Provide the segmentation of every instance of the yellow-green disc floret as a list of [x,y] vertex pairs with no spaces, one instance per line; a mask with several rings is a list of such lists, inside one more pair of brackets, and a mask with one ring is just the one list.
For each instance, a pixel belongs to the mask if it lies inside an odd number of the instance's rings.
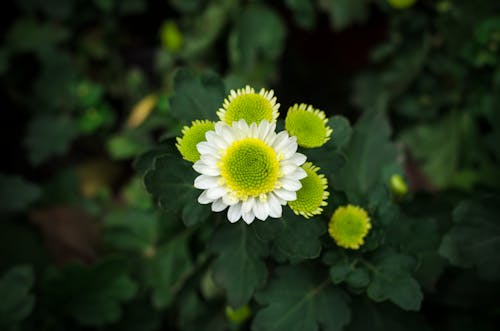
[[327,205],[327,200],[329,193],[327,190],[328,185],[327,180],[323,174],[317,174],[320,168],[315,166],[310,162],[306,162],[302,167],[308,176],[301,180],[302,187],[297,192],[297,199],[288,203],[293,212],[298,215],[301,215],[308,218],[322,213],[323,207]]
[[288,111],[285,121],[285,128],[291,136],[296,136],[298,145],[307,148],[311,148],[320,147],[329,140],[332,132],[332,130],[327,124],[328,120],[327,120],[324,112],[313,108],[312,106],[304,104],[294,104]]
[[278,109],[280,105],[276,103],[276,99],[272,90],[261,89],[259,93],[256,93],[254,89],[247,85],[244,89],[232,90],[217,113],[221,121],[222,121],[229,125],[241,119],[245,120],[248,124],[255,123],[259,124],[262,120],[266,120],[271,123],[276,121],[279,115]]
[[329,234],[339,246],[351,249],[358,249],[364,243],[364,239],[371,228],[370,218],[365,210],[361,207],[350,205],[337,208],[331,218],[329,225]]
[[232,144],[226,151],[220,162],[221,175],[230,191],[234,193],[239,199],[245,200],[249,197],[256,196],[270,192],[275,188],[279,176],[280,166],[277,155],[273,148],[269,146],[260,139],[252,138],[245,138]]
[[200,158],[200,154],[195,146],[199,143],[206,140],[205,136],[206,132],[214,130],[214,123],[210,121],[206,120],[197,120],[193,121],[190,127],[186,126],[182,129],[182,138],[178,137],[176,139],[177,141],[176,146],[183,158],[191,162],[197,162]]

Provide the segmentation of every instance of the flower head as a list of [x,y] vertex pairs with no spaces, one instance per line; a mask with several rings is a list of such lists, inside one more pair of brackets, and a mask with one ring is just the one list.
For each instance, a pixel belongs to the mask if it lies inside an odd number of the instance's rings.
[[222,211],[229,207],[227,215],[230,222],[235,222],[242,218],[248,225],[256,218],[264,220],[270,217],[277,218],[281,217],[283,205],[290,201],[295,200],[297,196],[296,192],[302,187],[300,180],[307,176],[306,172],[300,167],[306,160],[305,156],[296,152],[297,148],[295,137],[290,137],[286,131],[275,133],[275,124],[263,121],[259,124],[253,123],[249,125],[242,119],[229,126],[221,122],[215,123],[215,130],[207,132],[206,141],[198,143],[197,148],[201,155],[200,159],[192,166],[200,175],[195,179],[194,187],[204,190],[197,200],[202,204],[212,204],[212,211]]
[[329,233],[339,246],[352,249],[358,249],[364,242],[364,238],[371,228],[370,218],[369,217],[365,210],[357,206],[349,205],[337,208],[331,218],[329,225]]
[[306,148],[313,148],[321,146],[329,140],[332,130],[327,124],[328,122],[324,112],[313,108],[311,105],[301,104],[296,104],[289,108],[285,121],[285,128],[292,136],[296,136],[299,145]]
[[236,121],[243,119],[249,124],[254,123],[259,123],[264,120],[272,123],[276,121],[279,115],[278,111],[280,104],[276,103],[273,90],[269,90],[261,89],[259,93],[256,93],[254,89],[247,85],[245,88],[236,90],[231,90],[229,96],[224,100],[223,107],[218,110],[217,114],[222,122],[224,122],[229,125]]
[[183,158],[191,162],[197,162],[200,158],[200,154],[195,146],[201,141],[205,141],[205,133],[214,129],[214,123],[210,121],[206,120],[200,121],[201,120],[196,120],[192,122],[191,127],[185,126],[182,130],[183,138],[177,137],[176,140],[177,140],[176,147],[180,152]]
[[391,190],[394,194],[395,195],[399,197],[406,195],[408,192],[408,187],[405,181],[402,176],[398,174],[393,174],[395,175],[392,175],[389,182]]
[[322,213],[323,207],[327,205],[326,199],[327,199],[330,193],[326,190],[328,185],[327,180],[323,174],[317,174],[320,168],[315,166],[310,162],[306,162],[302,167],[308,176],[301,180],[302,188],[297,191],[297,199],[288,203],[294,213],[308,218]]

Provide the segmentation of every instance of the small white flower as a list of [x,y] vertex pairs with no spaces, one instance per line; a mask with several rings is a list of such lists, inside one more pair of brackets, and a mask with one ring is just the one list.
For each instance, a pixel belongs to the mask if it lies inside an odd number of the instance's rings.
[[300,180],[308,176],[301,166],[307,160],[304,155],[296,152],[297,144],[295,137],[290,137],[285,130],[277,134],[275,130],[275,124],[264,120],[259,124],[253,123],[249,125],[243,119],[235,122],[230,126],[222,122],[215,123],[215,131],[206,132],[206,141],[197,144],[197,148],[200,154],[200,159],[192,166],[200,175],[195,179],[194,187],[204,190],[197,200],[202,204],[212,204],[212,210],[217,212],[222,211],[229,207],[227,214],[229,221],[233,223],[242,218],[248,224],[252,223],[255,218],[265,220],[269,217],[278,218],[282,215],[282,206],[296,199],[296,193],[301,187]]

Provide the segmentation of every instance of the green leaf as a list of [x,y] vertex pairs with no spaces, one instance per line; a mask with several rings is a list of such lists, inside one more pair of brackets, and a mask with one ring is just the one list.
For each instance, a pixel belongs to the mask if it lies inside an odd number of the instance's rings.
[[68,38],[69,33],[63,26],[47,23],[42,23],[30,18],[23,18],[18,20],[17,20],[7,33],[6,39],[6,43],[12,52],[37,51],[37,50],[49,47],[52,45],[62,42]]
[[393,305],[381,303],[374,303],[366,299],[354,299],[352,306],[352,321],[346,329],[346,331],[364,331],[368,330],[373,331],[430,331],[429,327],[424,320],[419,314],[402,311]]
[[388,300],[399,306],[405,310],[419,310],[423,296],[422,292],[418,283],[410,274],[410,270],[414,263],[413,259],[408,256],[389,250],[384,250],[375,255],[375,256],[368,265],[372,273],[372,280],[367,289],[367,293],[370,298],[377,302]]
[[347,194],[350,202],[359,204],[366,200],[367,196],[375,187],[378,183],[384,183],[383,169],[396,162],[397,151],[394,145],[390,141],[391,130],[388,122],[382,113],[365,113],[360,119],[356,125],[349,143],[345,147],[344,149],[347,160],[346,165],[332,176],[331,180],[335,189],[342,190]]
[[439,251],[441,255],[448,259],[452,264],[464,267],[475,267],[480,277],[487,280],[496,280],[500,279],[500,259],[498,253],[500,249],[500,224],[498,216],[500,213],[500,198],[497,196],[484,196],[479,199],[463,201],[457,206],[453,212],[453,226],[443,238]]
[[16,266],[9,269],[0,279],[0,296],[2,299],[0,302],[0,327],[4,328],[7,330],[13,329],[32,312],[35,302],[35,297],[30,293],[34,280],[33,269],[29,266]]
[[345,282],[353,288],[357,289],[366,288],[369,284],[371,280],[371,276],[369,270],[355,258],[351,258],[342,251],[338,250],[336,251],[330,251],[325,254],[323,260],[326,264],[331,265],[330,272],[330,277],[334,284],[339,284]]
[[45,282],[45,295],[53,300],[55,305],[53,308],[59,313],[64,313],[72,317],[85,326],[99,326],[118,321],[122,315],[121,304],[130,300],[135,296],[137,287],[128,274],[126,260],[113,260],[107,259],[90,268],[79,265],[68,265],[61,269],[51,269],[47,272]]
[[285,0],[285,3],[292,12],[295,20],[300,27],[304,28],[309,29],[313,27],[316,21],[316,15],[315,8],[313,4],[310,0]]
[[244,8],[236,21],[236,26],[230,37],[230,59],[235,68],[249,72],[255,69],[258,64],[278,59],[281,55],[283,50],[286,33],[284,25],[280,17],[269,7],[262,5],[253,4]]
[[343,116],[336,115],[329,118],[328,124],[333,130],[330,141],[332,145],[332,147],[336,149],[340,149],[344,147],[350,140],[352,135],[352,128],[347,118]]
[[318,331],[321,324],[322,330],[339,331],[350,321],[349,297],[340,289],[332,285],[329,280],[319,277],[314,273],[315,269],[307,265],[279,267],[276,271],[276,276],[263,291],[256,295],[257,301],[265,307],[258,311],[252,325],[252,330],[259,331]]
[[153,168],[146,172],[145,179],[145,184],[147,189],[153,196],[154,200],[158,202],[159,206],[167,211],[174,212],[181,211],[184,223],[189,226],[202,222],[210,216],[211,212],[209,206],[199,204],[197,198],[202,192],[194,187],[194,182],[196,174],[189,163],[183,160],[178,156],[168,154],[155,159]]
[[41,115],[34,118],[29,125],[27,135],[24,142],[27,149],[30,162],[34,165],[39,165],[54,156],[58,156],[64,154],[68,149],[73,140],[77,137],[78,131],[74,122],[70,119],[62,116],[46,115]]
[[217,284],[226,290],[226,294],[230,305],[235,308],[239,308],[248,302],[257,288],[263,285],[267,277],[267,270],[262,258],[268,254],[267,244],[256,237],[254,231],[247,225],[240,222],[240,224],[224,224],[217,230],[210,244],[210,250],[218,255],[213,265],[214,279]]
[[106,243],[115,248],[122,250],[136,251],[142,253],[147,253],[154,248],[157,235],[157,218],[156,214],[150,211],[144,211],[129,209],[130,210],[116,211],[106,216],[103,223],[103,238]]
[[192,260],[187,246],[189,237],[189,232],[183,232],[172,239],[167,243],[158,248],[156,252],[147,263],[146,277],[146,282],[152,291],[152,298],[153,306],[158,309],[162,309],[171,304],[175,295],[179,290],[186,277],[191,270],[193,266]]
[[328,13],[330,17],[331,25],[337,30],[342,30],[355,23],[358,23],[364,21],[368,14],[369,4],[367,0],[320,0],[318,5]]
[[39,187],[25,180],[21,177],[13,175],[0,174],[0,212],[10,212],[21,211],[25,209],[39,198],[41,193]]
[[262,222],[256,222],[254,228],[256,233],[259,238],[265,241],[269,241],[286,257],[293,260],[300,259],[310,259],[318,257],[321,251],[321,242],[320,238],[326,231],[326,224],[319,218],[306,219],[303,217],[295,215],[292,211],[287,208],[285,208],[283,217],[278,220]]
[[192,122],[190,121],[207,119],[210,120],[217,120],[216,112],[222,105],[225,95],[225,88],[222,80],[216,74],[210,74],[196,75],[190,71],[185,69],[181,69],[176,72],[174,79],[174,94],[170,100],[170,112],[172,116],[188,126]]

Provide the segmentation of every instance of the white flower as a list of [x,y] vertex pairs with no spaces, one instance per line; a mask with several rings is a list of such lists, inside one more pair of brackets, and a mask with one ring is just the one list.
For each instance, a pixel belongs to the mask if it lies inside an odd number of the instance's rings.
[[297,143],[295,137],[290,137],[285,130],[277,134],[275,130],[275,124],[263,121],[259,124],[253,123],[249,125],[243,120],[239,120],[230,126],[222,122],[215,123],[215,131],[207,131],[206,136],[206,141],[196,144],[201,158],[192,167],[200,174],[193,183],[196,188],[204,190],[197,200],[202,204],[212,204],[212,210],[217,212],[222,211],[229,207],[227,217],[230,222],[235,222],[242,218],[248,224],[252,223],[255,218],[265,220],[269,217],[278,218],[282,215],[282,206],[296,199],[296,192],[302,187],[300,180],[307,176],[306,172],[300,167],[306,160],[306,156],[297,152]]

